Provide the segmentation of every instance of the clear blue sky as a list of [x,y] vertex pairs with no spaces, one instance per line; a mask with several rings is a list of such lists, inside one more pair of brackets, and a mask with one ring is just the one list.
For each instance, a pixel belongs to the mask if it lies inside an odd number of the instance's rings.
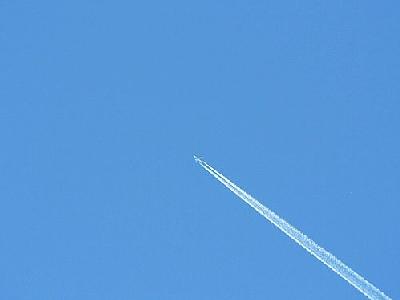
[[212,178],[193,161],[192,154],[198,154],[265,204],[333,253],[393,298],[400,298],[400,204],[400,83],[400,7],[399,2],[319,1],[4,1],[0,5],[0,299],[364,299],[362,295],[291,241]]

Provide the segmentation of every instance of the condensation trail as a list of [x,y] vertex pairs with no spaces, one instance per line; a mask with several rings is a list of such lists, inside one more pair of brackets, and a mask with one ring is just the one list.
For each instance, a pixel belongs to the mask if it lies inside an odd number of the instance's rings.
[[224,185],[248,204],[302,247],[310,253],[362,293],[370,299],[375,300],[383,299],[388,300],[392,299],[386,295],[380,290],[350,268],[329,252],[315,243],[315,242],[280,217],[272,211],[263,205],[250,195],[236,185],[204,161],[195,156],[194,157],[195,161],[198,163],[208,172]]

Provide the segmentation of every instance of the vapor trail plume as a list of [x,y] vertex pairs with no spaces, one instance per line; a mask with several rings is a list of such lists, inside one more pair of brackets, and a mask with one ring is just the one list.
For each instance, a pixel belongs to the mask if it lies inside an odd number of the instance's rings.
[[280,217],[268,208],[263,205],[250,195],[236,185],[204,161],[195,156],[194,157],[195,161],[219,181],[273,224],[298,244],[340,276],[350,284],[370,299],[375,300],[385,299],[386,300],[391,300],[391,298],[386,295],[373,285],[342,262],[329,252],[318,245],[304,234]]

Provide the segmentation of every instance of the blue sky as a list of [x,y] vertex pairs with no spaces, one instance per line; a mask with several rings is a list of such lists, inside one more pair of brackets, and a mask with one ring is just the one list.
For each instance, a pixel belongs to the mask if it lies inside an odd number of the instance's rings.
[[395,1],[377,2],[336,1],[328,3],[305,1],[61,1],[3,1],[0,5],[0,200],[0,291],[2,299],[363,299],[362,295],[291,241],[195,164],[191,155],[198,154],[277,213],[299,228],[393,298],[399,298],[400,240],[399,214],[400,142],[400,84],[400,5]]

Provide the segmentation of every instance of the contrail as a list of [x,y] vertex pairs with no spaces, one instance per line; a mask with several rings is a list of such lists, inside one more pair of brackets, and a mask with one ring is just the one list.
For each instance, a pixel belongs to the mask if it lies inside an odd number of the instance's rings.
[[195,161],[200,164],[203,168],[234,193],[252,207],[259,213],[312,255],[327,266],[354,287],[370,299],[375,300],[383,299],[388,300],[392,299],[386,295],[376,287],[369,282],[342,262],[332,254],[318,245],[312,240],[304,234],[295,228],[268,208],[263,205],[253,197],[237,186],[224,176],[204,161],[194,155]]

